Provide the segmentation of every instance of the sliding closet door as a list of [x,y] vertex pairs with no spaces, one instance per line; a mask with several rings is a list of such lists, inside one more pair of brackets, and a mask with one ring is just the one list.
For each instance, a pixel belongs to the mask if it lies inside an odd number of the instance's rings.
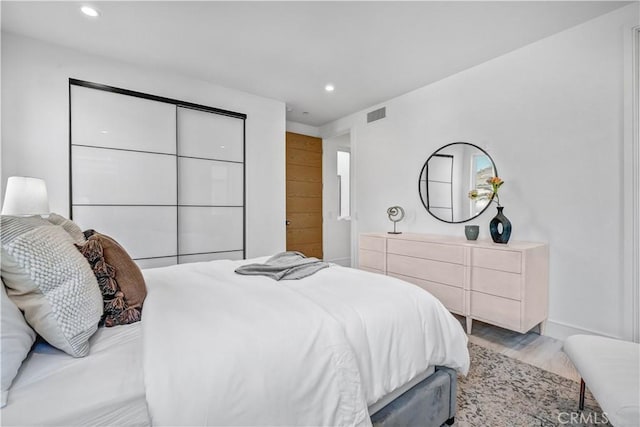
[[245,254],[245,114],[238,113],[91,83],[74,80],[70,82],[71,216],[84,229],[92,228],[113,237],[122,244],[143,269],[179,263],[224,259],[243,259]]
[[215,259],[243,259],[244,252],[244,120],[237,118],[189,108],[178,107],[178,173],[179,193],[178,230],[179,262],[205,261]]
[[143,267],[173,264],[177,262],[177,217],[176,106],[169,104],[95,89],[72,85],[70,90],[71,114],[71,198],[73,219],[84,229],[92,229],[111,236],[123,245],[132,257]]

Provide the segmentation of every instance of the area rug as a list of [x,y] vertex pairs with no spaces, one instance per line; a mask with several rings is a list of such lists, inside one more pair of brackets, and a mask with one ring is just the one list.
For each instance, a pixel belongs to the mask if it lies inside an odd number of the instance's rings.
[[575,427],[598,426],[610,426],[597,403],[587,390],[584,411],[578,411],[579,383],[533,366],[494,352],[483,347],[470,343],[471,366],[468,376],[458,378],[458,410],[456,416],[455,427],[535,427],[568,426]]

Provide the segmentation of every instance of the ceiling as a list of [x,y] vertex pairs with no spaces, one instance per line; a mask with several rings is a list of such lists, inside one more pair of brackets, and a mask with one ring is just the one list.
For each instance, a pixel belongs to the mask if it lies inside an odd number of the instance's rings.
[[[16,33],[99,55],[153,68],[160,68],[262,96],[284,101],[288,105],[287,120],[318,126],[423,86],[623,6],[630,2],[602,1],[558,1],[438,2],[434,1],[388,2],[253,2],[181,1],[167,2],[139,1],[89,2],[101,12],[100,18],[88,18],[78,10],[85,2],[23,2],[1,1],[2,30]],[[336,90],[330,94],[323,89],[328,82],[334,84]]]

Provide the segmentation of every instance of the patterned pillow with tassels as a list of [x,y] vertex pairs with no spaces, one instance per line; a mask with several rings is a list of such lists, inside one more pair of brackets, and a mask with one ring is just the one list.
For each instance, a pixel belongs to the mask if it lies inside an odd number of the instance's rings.
[[84,232],[88,241],[82,245],[76,245],[81,253],[85,256],[91,266],[99,285],[103,297],[104,307],[104,313],[101,323],[108,327],[132,323],[140,321],[143,302],[146,296],[146,288],[143,276],[139,268],[123,248],[114,240],[108,236],[98,233],[93,230],[89,230]]

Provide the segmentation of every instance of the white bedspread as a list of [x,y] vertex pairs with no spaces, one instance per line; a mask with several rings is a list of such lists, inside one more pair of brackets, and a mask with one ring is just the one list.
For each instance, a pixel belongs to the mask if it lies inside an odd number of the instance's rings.
[[465,335],[460,325],[434,297],[419,288],[396,279],[337,266],[325,269],[303,280],[282,282],[259,276],[240,276],[233,272],[240,264],[263,261],[259,259],[188,264],[144,271],[149,293],[143,311],[143,356],[147,401],[154,425],[324,425],[347,426],[370,425],[367,406],[411,379],[431,365],[446,365],[466,374],[469,362]]

